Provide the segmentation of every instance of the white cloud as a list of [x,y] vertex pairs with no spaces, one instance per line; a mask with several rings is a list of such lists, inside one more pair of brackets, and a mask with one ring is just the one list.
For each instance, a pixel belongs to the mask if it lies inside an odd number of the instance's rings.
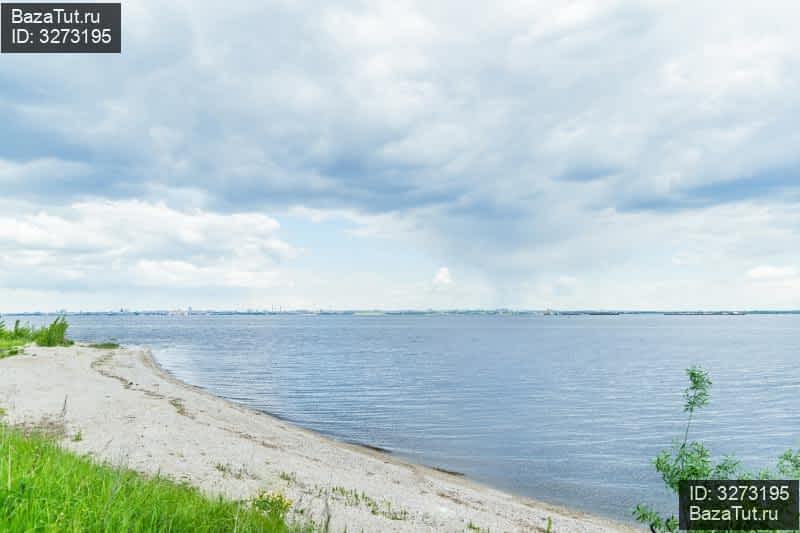
[[448,267],[440,267],[437,271],[433,281],[435,288],[444,288],[453,285],[453,280],[450,271]]
[[763,265],[751,269],[747,272],[747,276],[751,279],[758,280],[771,280],[791,278],[797,276],[797,269],[793,267],[782,267]]
[[280,264],[297,256],[299,250],[277,237],[279,225],[275,219],[258,213],[217,214],[197,210],[189,212],[178,211],[163,204],[128,200],[124,201],[86,201],[52,212],[41,211],[11,218],[0,214],[0,261],[3,265],[0,283],[10,288],[45,287],[56,289],[128,288],[137,286],[165,288],[207,287],[268,288],[280,283]]

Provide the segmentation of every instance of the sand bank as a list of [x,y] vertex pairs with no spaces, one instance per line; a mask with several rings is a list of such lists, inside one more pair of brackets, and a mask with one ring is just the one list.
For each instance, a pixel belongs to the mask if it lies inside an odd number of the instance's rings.
[[627,525],[510,495],[451,474],[404,462],[390,455],[336,441],[216,397],[173,378],[158,367],[146,349],[97,350],[82,345],[66,348],[41,348],[29,346],[25,355],[0,360],[0,406],[7,411],[5,419],[10,424],[44,425],[62,431],[64,447],[149,474],[157,473],[195,485],[208,492],[246,500],[264,490],[281,492],[294,501],[295,518],[329,524],[330,531],[370,532],[413,531],[545,531],[549,517],[554,532],[634,531]]

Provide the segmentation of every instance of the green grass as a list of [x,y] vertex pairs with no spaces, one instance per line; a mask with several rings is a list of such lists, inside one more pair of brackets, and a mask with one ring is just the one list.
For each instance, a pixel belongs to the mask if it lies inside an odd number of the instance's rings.
[[237,502],[206,497],[193,487],[161,478],[149,478],[129,470],[100,465],[60,448],[56,442],[39,434],[29,434],[0,425],[0,531],[77,532],[89,531],[96,532],[273,532],[306,531],[286,524],[285,514],[292,503],[277,495],[262,495],[253,502]]
[[0,319],[0,359],[22,353],[22,349],[26,344],[35,343],[40,346],[52,347],[57,346],[69,346],[74,343],[66,337],[66,333],[69,326],[64,316],[58,318],[49,325],[38,329],[23,325],[17,320],[12,329],[8,328],[4,322]]
[[117,349],[121,346],[117,343],[111,342],[105,342],[103,343],[94,343],[89,345],[90,348],[99,349]]
[[0,359],[16,355],[23,353],[24,349],[19,345],[8,342],[0,341]]
[[74,344],[66,336],[66,332],[68,328],[68,324],[64,316],[58,318],[52,323],[49,326],[33,331],[33,340],[37,345],[49,347],[60,346],[68,346]]
[[180,415],[185,416],[189,416],[189,414],[185,407],[185,406],[182,400],[178,398],[173,398],[168,401],[176,410]]

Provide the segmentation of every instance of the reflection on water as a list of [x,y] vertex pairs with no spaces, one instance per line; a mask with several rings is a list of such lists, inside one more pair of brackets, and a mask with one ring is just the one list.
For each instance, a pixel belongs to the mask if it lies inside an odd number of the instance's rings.
[[772,463],[783,450],[797,445],[800,426],[800,316],[583,316],[567,317],[505,316],[278,316],[155,317],[149,316],[71,316],[73,337],[85,340],[117,339],[123,343],[149,345],[162,365],[179,378],[227,398],[339,438],[378,446],[422,463],[462,472],[473,478],[524,495],[628,520],[633,505],[644,500],[674,512],[675,499],[663,489],[650,460],[682,432],[681,392],[685,385],[684,367],[697,363],[709,368],[714,382],[711,404],[697,416],[692,435],[705,440],[715,454],[735,453],[754,469]]

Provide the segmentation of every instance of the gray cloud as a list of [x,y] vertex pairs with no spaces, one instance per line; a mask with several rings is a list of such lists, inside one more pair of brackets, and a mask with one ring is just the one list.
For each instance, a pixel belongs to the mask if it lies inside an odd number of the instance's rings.
[[[166,200],[172,208],[224,213],[285,212],[296,206],[351,215],[363,225],[395,225],[381,231],[415,242],[456,271],[459,262],[477,268],[497,286],[516,286],[532,276],[544,280],[557,269],[584,274],[625,267],[655,235],[669,235],[678,212],[699,212],[727,206],[796,205],[800,191],[796,170],[800,40],[791,24],[800,8],[789,2],[773,5],[769,13],[751,3],[710,2],[691,6],[644,2],[571,2],[557,6],[512,2],[501,5],[478,2],[275,2],[247,5],[204,1],[163,3],[152,0],[126,5],[124,51],[121,57],[8,57],[0,65],[0,114],[6,121],[0,183],[19,199],[49,207],[96,198]],[[182,253],[204,255],[205,251],[188,247]],[[629,227],[631,221],[646,222],[646,229]],[[709,214],[707,221],[727,223]]]

